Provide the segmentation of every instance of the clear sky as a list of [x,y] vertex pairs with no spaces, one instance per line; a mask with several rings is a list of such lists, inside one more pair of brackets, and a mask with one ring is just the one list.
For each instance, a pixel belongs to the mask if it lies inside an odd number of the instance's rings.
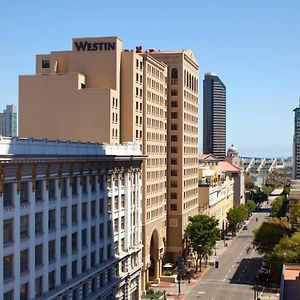
[[75,1],[77,0],[25,1],[2,1],[0,8],[0,110],[7,104],[18,104],[18,74],[35,74],[35,55],[57,50],[71,50],[71,39],[75,37],[118,36],[123,40],[124,48],[134,48],[138,45],[142,45],[143,49],[154,48],[162,50],[177,49],[192,49],[196,56],[200,67],[200,93],[199,97],[200,119],[200,147],[202,147],[202,80],[205,72],[214,72],[218,74],[227,87],[227,147],[233,142],[242,156],[287,156],[292,154],[293,116],[293,109],[298,106],[300,94],[300,1],[296,0],[217,0],[213,1],[201,0],[180,1],[158,0],[145,1],[119,0]]

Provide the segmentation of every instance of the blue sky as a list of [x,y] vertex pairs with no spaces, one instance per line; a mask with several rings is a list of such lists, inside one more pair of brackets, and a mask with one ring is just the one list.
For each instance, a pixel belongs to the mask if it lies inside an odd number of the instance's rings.
[[300,1],[259,0],[245,1],[238,0],[194,1],[171,1],[167,0],[137,1],[128,0],[94,1],[26,1],[2,1],[0,11],[0,109],[11,103],[18,104],[18,74],[33,74],[35,70],[35,55],[56,50],[71,50],[71,38],[76,37],[107,36],[117,35],[123,40],[124,48],[134,48],[138,45],[142,45],[144,49],[153,48],[164,50],[173,49],[192,49],[196,56],[200,67],[200,93],[199,97],[200,119],[200,147],[202,147],[202,80],[205,72],[216,72],[227,86],[227,147],[233,142],[242,156],[286,156],[292,154],[293,116],[293,109],[298,106],[300,94]]

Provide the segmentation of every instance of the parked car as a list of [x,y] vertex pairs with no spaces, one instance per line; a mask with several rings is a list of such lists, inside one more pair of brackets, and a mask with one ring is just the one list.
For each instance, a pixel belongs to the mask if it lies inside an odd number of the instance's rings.
[[243,230],[247,230],[248,228],[247,224],[246,226],[245,224],[243,227]]

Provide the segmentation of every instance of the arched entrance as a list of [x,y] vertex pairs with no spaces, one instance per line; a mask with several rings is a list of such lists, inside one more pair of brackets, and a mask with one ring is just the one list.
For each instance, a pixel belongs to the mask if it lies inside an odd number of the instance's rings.
[[159,278],[160,274],[160,268],[159,245],[159,238],[157,230],[155,229],[152,234],[150,244],[150,266],[148,272],[149,270],[149,280],[152,281],[153,281]]

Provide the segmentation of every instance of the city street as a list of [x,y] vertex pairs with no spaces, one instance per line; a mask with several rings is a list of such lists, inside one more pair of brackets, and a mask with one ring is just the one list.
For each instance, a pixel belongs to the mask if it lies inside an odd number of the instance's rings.
[[[219,268],[217,269],[214,267],[199,281],[195,285],[185,298],[186,299],[229,300],[248,300],[253,299],[254,292],[253,288],[253,284],[255,284],[255,278],[257,271],[260,267],[260,255],[254,251],[251,244],[253,237],[253,230],[261,224],[270,213],[264,212],[258,212],[253,214],[249,222],[247,230],[242,230],[224,253],[219,258]],[[255,221],[257,217],[259,221]]]

